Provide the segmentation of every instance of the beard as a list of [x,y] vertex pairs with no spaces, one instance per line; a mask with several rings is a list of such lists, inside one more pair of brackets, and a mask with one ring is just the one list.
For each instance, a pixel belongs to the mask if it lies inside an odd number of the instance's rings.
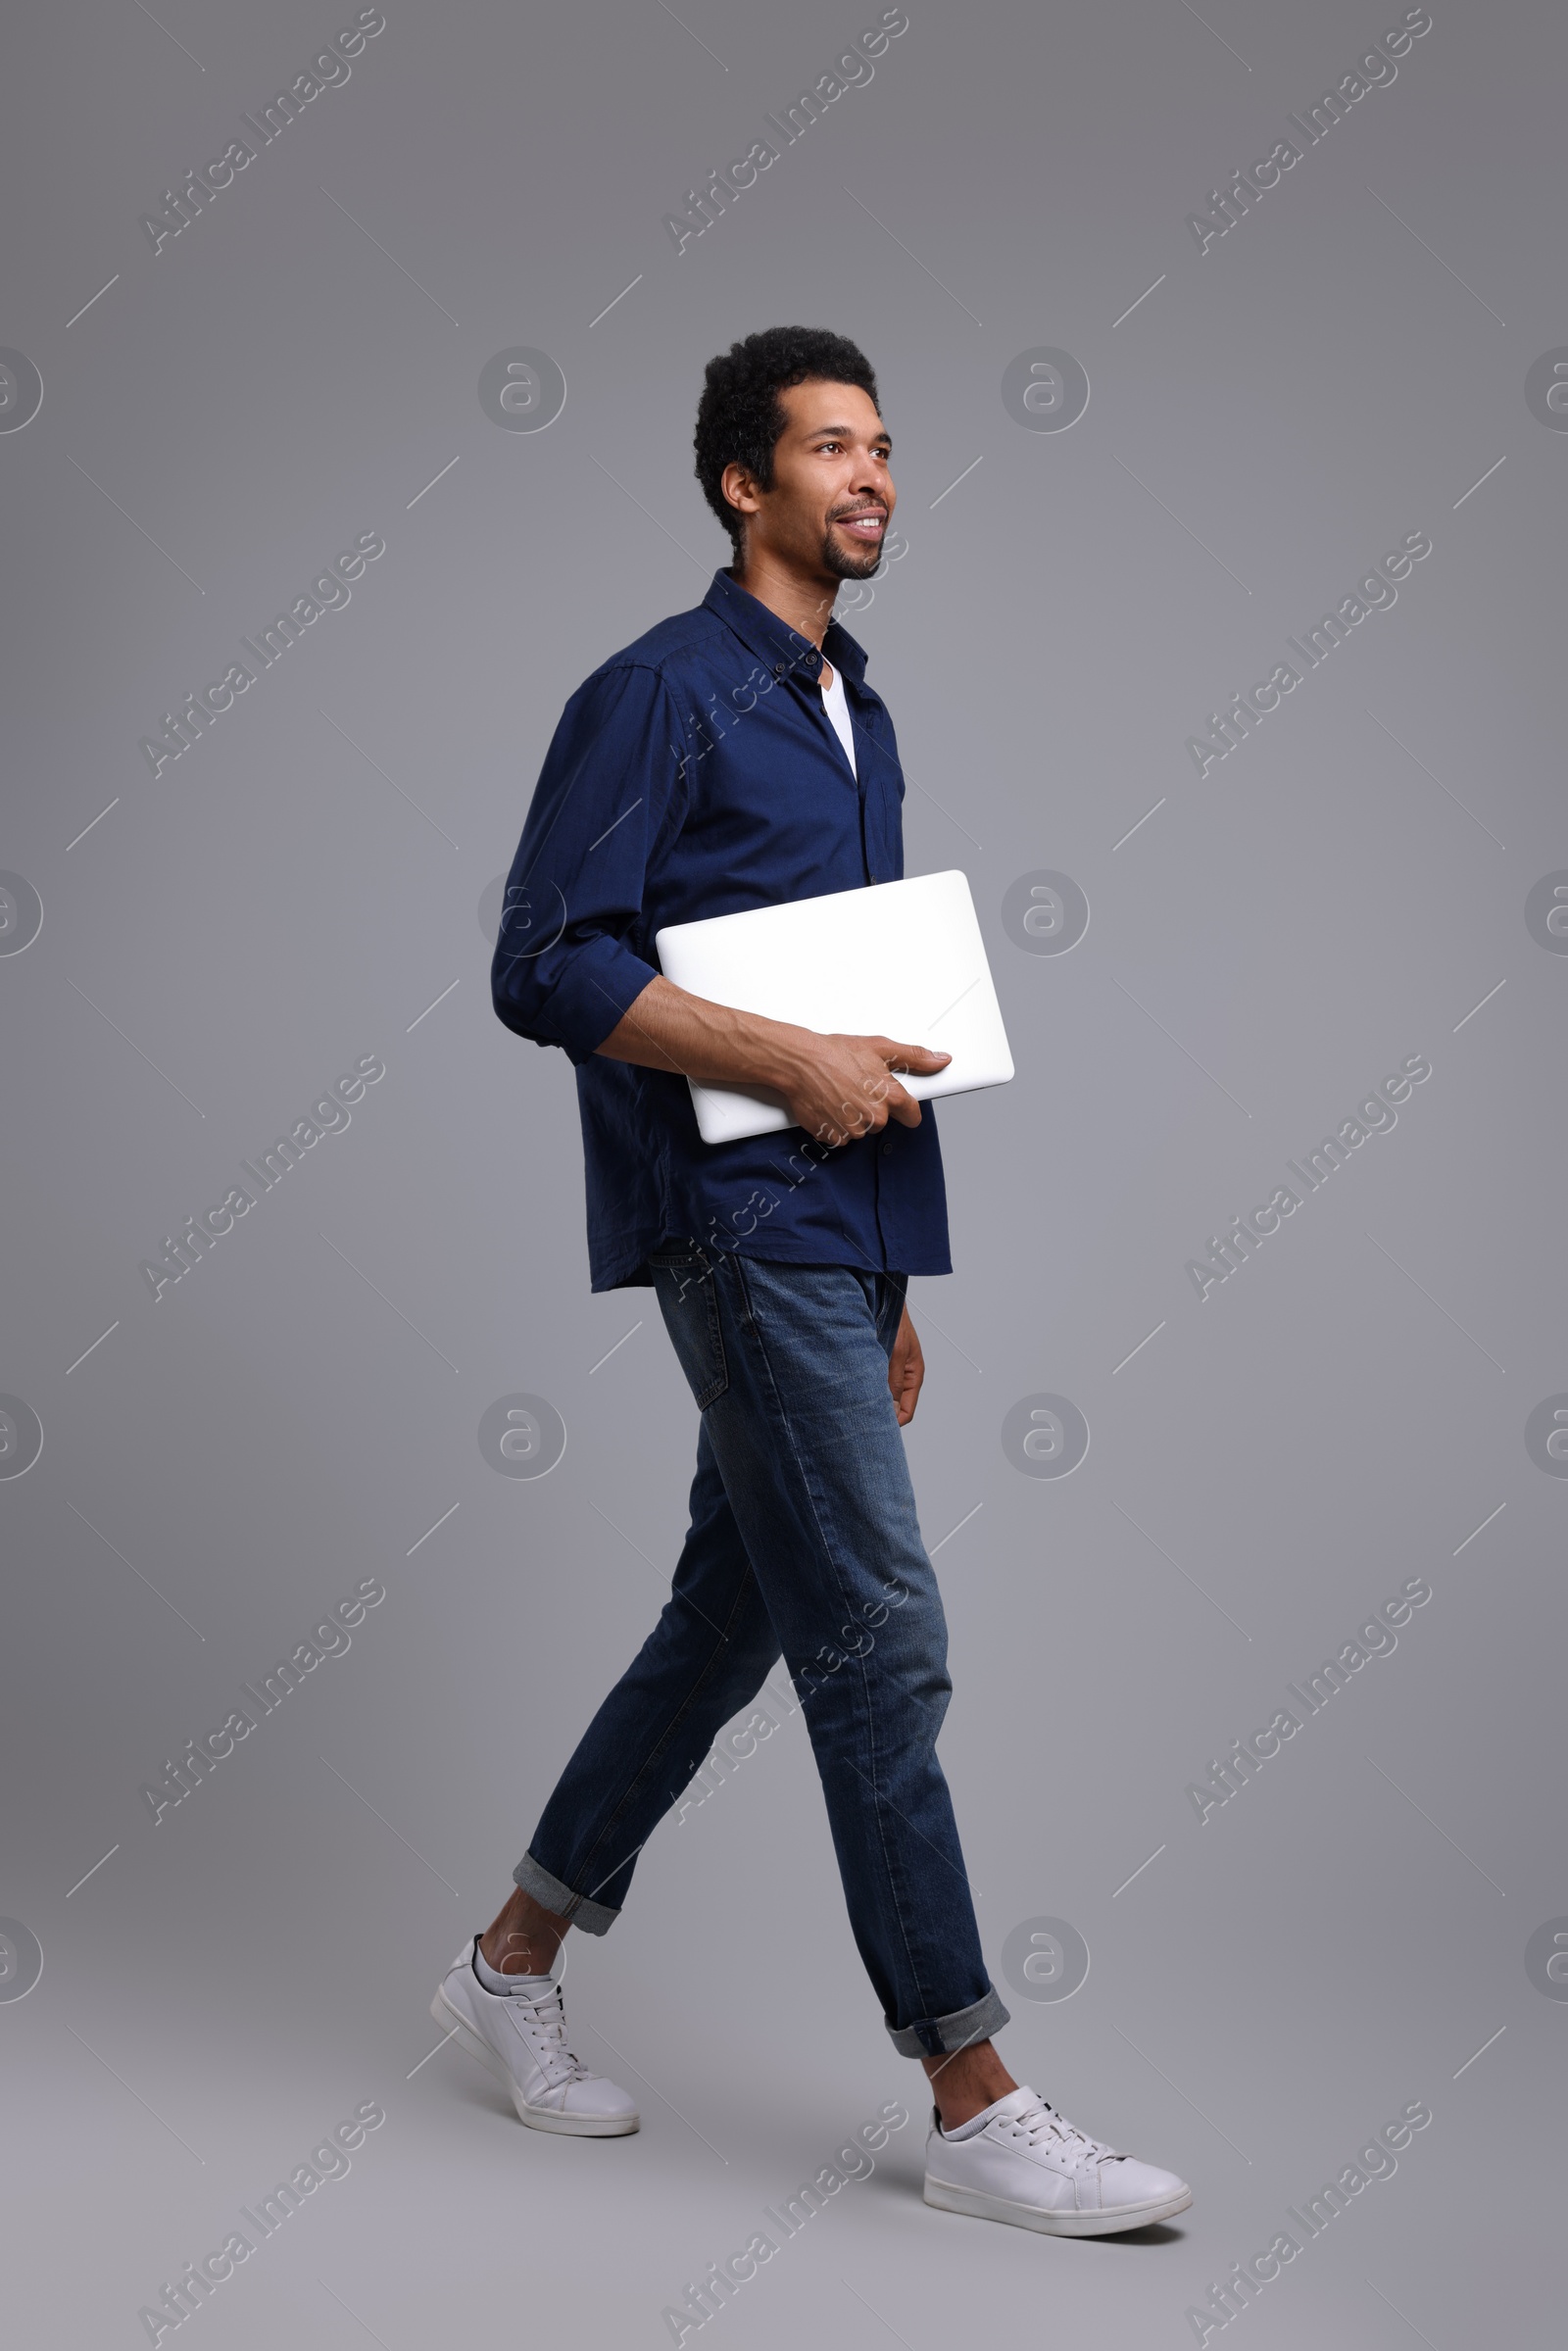
[[882,560],[886,528],[881,539],[873,546],[858,548],[852,544],[847,548],[835,540],[831,521],[825,528],[820,553],[822,564],[827,574],[842,580],[859,581],[872,577]]

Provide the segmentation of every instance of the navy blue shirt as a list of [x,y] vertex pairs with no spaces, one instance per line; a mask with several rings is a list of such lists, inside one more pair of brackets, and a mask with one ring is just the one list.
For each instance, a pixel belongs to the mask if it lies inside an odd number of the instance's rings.
[[561,1046],[575,1066],[583,1141],[592,1291],[652,1282],[644,1259],[662,1242],[692,1242],[757,1258],[930,1274],[951,1272],[942,1160],[932,1104],[913,1130],[897,1123],[830,1150],[796,1128],[714,1146],[701,1140],[686,1078],[596,1053],[658,971],[653,940],[660,927],[903,878],[903,780],[891,717],[864,678],[866,653],[836,620],[825,631],[824,656],[845,680],[858,781],[825,711],[819,682],[824,655],[719,570],[702,606],[662,622],[603,664],[568,701],[546,758],[508,881],[492,975],[493,1005],[504,1024],[537,1044]]

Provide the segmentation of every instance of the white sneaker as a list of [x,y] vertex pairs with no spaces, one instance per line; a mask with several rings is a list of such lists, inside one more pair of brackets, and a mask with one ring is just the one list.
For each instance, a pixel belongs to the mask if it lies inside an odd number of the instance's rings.
[[1025,2084],[989,2108],[983,2129],[964,2140],[948,2138],[934,2114],[928,2139],[924,2199],[931,2206],[1053,2233],[1077,2236],[1107,2234],[1133,2229],[1174,2215],[1192,2204],[1192,2189],[1175,2175],[1136,2161],[1078,2131]]
[[480,1983],[473,1966],[477,1935],[459,1953],[431,2002],[431,2017],[505,2082],[520,2120],[531,2128],[571,2135],[620,2135],[638,2131],[640,2119],[633,2097],[609,2080],[590,2073],[566,2044],[562,1995],[558,1984],[535,1995],[522,1993],[493,1994]]

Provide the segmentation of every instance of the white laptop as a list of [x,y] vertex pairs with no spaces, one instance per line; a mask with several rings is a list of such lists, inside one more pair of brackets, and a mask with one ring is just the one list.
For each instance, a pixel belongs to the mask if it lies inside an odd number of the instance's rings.
[[[935,1075],[900,1075],[900,1082],[917,1101],[999,1085],[1013,1078],[1013,1065],[966,876],[954,869],[662,928],[653,942],[664,976],[694,996],[824,1033],[875,1034],[952,1053],[952,1059]],[[701,1137],[711,1144],[787,1129],[794,1123],[777,1094],[736,1084],[689,1082]]]

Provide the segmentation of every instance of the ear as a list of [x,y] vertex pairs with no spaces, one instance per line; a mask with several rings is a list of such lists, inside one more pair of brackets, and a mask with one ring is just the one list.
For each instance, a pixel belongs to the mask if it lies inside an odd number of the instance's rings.
[[759,512],[760,500],[755,477],[748,468],[737,463],[731,463],[724,469],[720,479],[720,490],[727,503],[743,514],[751,514]]

